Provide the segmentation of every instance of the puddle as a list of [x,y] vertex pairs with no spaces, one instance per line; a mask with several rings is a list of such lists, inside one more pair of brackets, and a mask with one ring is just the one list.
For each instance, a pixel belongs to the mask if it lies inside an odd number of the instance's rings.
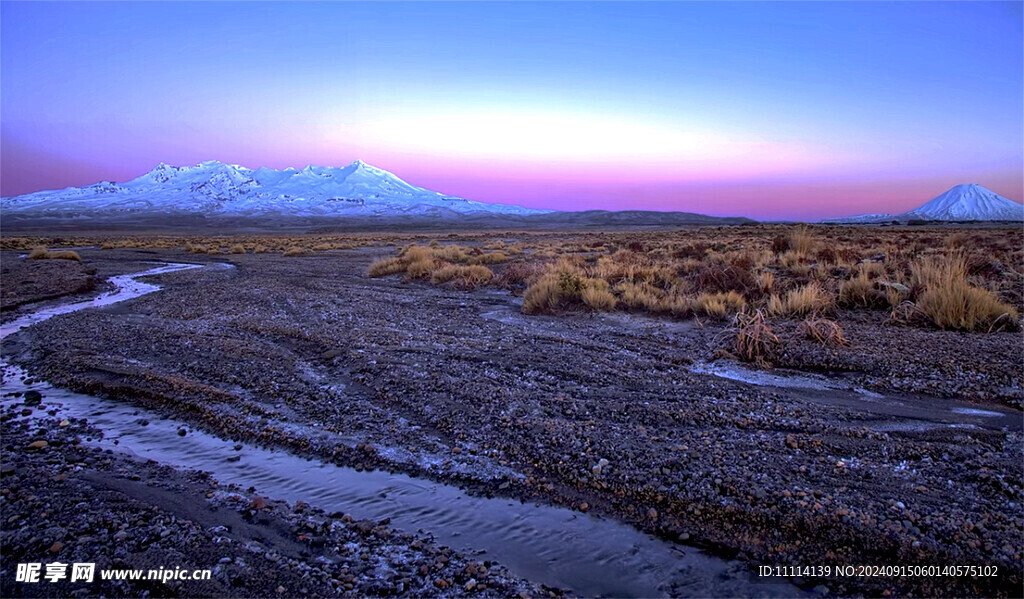
[[761,386],[784,390],[815,402],[846,407],[871,417],[851,423],[881,431],[924,431],[945,428],[984,430],[1017,431],[1024,429],[1024,415],[1011,409],[981,409],[960,401],[940,398],[903,395],[896,397],[877,393],[845,384],[841,381],[804,373],[793,373],[780,369],[774,372],[767,372],[751,369],[735,363],[722,361],[713,363],[697,363],[691,366],[691,372]]

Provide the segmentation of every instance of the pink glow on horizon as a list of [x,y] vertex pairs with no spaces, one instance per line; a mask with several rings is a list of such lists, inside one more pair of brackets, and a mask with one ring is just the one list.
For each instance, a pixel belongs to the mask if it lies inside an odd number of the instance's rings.
[[94,165],[24,144],[4,144],[0,183],[4,197],[40,190],[39,180],[48,180],[46,189],[86,185],[102,180],[128,181],[146,172],[160,162],[187,166],[211,158],[252,168],[300,168],[306,165],[343,166],[358,158],[391,172],[414,185],[481,202],[513,204],[527,207],[562,210],[646,210],[694,212],[720,216],[746,216],[761,220],[778,219],[810,220],[875,212],[898,213],[920,205],[958,183],[978,183],[1016,202],[1024,201],[1024,177],[1019,169],[994,170],[989,172],[941,174],[911,178],[876,172],[855,176],[829,176],[828,156],[801,166],[792,156],[772,164],[767,159],[748,171],[740,167],[718,163],[699,164],[654,160],[643,162],[629,161],[553,162],[465,159],[442,155],[425,156],[407,152],[332,147],[329,143],[308,143],[302,152],[292,147],[252,145],[247,152],[230,151],[215,140],[205,149],[181,147],[166,157],[140,151],[129,155],[107,150],[111,154]]

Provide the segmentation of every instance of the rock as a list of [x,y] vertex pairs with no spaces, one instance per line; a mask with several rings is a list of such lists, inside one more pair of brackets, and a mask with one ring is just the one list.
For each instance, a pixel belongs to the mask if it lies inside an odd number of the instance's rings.
[[589,504],[585,502],[584,502],[579,505],[579,510],[582,512],[587,512],[589,509]]
[[177,432],[178,436],[182,436],[182,437],[186,436],[187,432],[185,428],[181,427],[183,428],[179,428]]
[[892,289],[902,294],[910,294],[910,288],[903,284],[896,282],[882,281],[878,281],[877,284],[878,286],[883,288]]
[[654,508],[652,507],[647,510],[647,518],[651,520],[657,520],[659,515],[658,511]]
[[29,448],[36,449],[42,449],[48,446],[48,442],[44,440],[38,440],[29,444]]
[[49,549],[49,552],[53,554],[58,554],[62,550],[64,546],[62,542],[58,541],[52,544]]

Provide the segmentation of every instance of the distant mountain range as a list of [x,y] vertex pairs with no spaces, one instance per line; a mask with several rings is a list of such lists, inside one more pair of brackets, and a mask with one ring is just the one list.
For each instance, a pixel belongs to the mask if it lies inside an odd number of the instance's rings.
[[[651,227],[742,224],[756,222],[742,217],[723,218],[683,212],[621,211],[560,212],[477,202],[412,185],[391,173],[358,160],[345,167],[308,166],[302,169],[251,169],[210,160],[188,168],[162,164],[138,178],[122,183],[106,181],[87,186],[40,192],[0,199],[4,229],[23,228],[66,230],[93,226],[162,228],[231,225],[265,227],[277,226],[347,228],[430,227]],[[1024,221],[1024,207],[977,184],[959,185],[914,210],[899,214],[870,214],[821,221],[828,223],[863,224],[916,221]]]
[[1024,206],[999,195],[984,187],[976,184],[962,184],[954,187],[917,208],[900,214],[867,214],[842,218],[828,219],[821,222],[837,224],[865,224],[889,222],[928,221],[953,221],[957,222],[978,221],[1024,221]]
[[682,212],[622,211],[561,212],[476,202],[411,185],[391,173],[358,160],[345,167],[308,166],[302,169],[252,169],[210,161],[186,168],[161,164],[150,172],[125,183],[106,181],[87,186],[47,191],[0,199],[4,229],[69,230],[92,227],[134,228],[215,227],[318,227],[322,229],[412,227],[657,227],[714,224],[738,224],[755,222],[745,218],[722,218]]
[[409,184],[391,173],[359,161],[342,168],[309,166],[300,170],[292,168],[281,170],[262,168],[255,170],[208,160],[190,168],[161,164],[148,173],[126,183],[102,182],[84,187],[73,187],[56,191],[44,191],[3,199],[4,212],[80,218],[154,213],[216,216],[337,216],[416,215],[451,216],[479,212],[524,215],[550,212],[506,205],[481,203],[442,194]]

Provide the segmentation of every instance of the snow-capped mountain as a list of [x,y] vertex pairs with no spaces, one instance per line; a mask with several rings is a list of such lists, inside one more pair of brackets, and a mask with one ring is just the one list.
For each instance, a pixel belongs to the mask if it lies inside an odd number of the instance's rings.
[[904,214],[909,217],[919,219],[963,221],[1020,220],[1024,220],[1024,206],[999,195],[984,187],[976,184],[963,184],[954,187],[923,205]]
[[210,160],[188,168],[161,164],[150,172],[125,183],[101,182],[89,186],[39,192],[2,199],[2,209],[5,214],[27,214],[47,216],[88,217],[160,214],[187,214],[213,216],[299,216],[305,217],[414,215],[419,216],[452,216],[483,213],[517,215],[539,214],[549,212],[506,205],[481,203],[439,193],[409,184],[391,173],[358,160],[345,167],[308,166],[300,170],[292,168],[281,170],[262,168],[255,170]]
[[868,214],[842,218],[828,219],[822,222],[847,224],[918,220],[953,221],[1024,221],[1024,206],[997,194],[982,186],[975,184],[961,184],[954,187],[919,207],[900,214]]

